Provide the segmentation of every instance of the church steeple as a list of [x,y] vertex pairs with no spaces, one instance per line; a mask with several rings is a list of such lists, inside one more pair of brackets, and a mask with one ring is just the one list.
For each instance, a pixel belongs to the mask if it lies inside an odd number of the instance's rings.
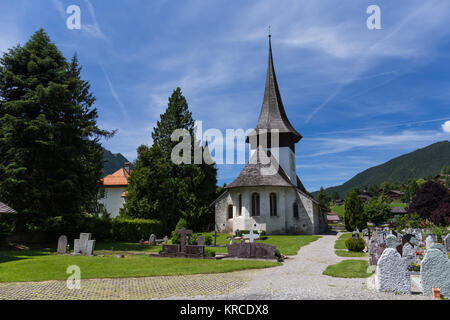
[[302,137],[293,127],[288,119],[284,108],[279,90],[274,67],[271,43],[271,36],[269,33],[269,45],[268,64],[265,89],[264,96],[259,118],[255,130],[250,134],[258,134],[261,129],[266,129],[269,133],[271,129],[279,129],[280,139],[288,141],[291,143],[297,143]]

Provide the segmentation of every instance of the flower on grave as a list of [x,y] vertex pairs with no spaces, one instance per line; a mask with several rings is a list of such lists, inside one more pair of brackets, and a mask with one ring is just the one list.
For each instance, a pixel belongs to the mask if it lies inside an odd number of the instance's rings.
[[420,264],[412,262],[408,267],[408,271],[413,272],[419,272],[421,267]]

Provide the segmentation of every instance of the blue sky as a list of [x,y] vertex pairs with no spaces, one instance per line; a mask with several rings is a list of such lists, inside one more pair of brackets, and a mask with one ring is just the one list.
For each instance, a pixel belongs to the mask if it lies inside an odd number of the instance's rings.
[[[181,87],[196,120],[203,120],[203,129],[216,128],[225,133],[225,129],[252,128],[256,124],[262,101],[267,64],[267,27],[271,24],[274,61],[281,93],[288,117],[294,126],[304,137],[296,146],[297,173],[309,191],[341,184],[362,170],[435,142],[450,139],[450,124],[443,126],[450,118],[450,1],[414,1],[358,0],[350,1],[317,0],[303,1],[225,1],[131,0],[127,1],[73,0],[2,0],[0,4],[0,53],[18,43],[23,44],[39,28],[43,27],[67,58],[77,52],[83,68],[83,79],[89,80],[97,100],[100,125],[107,129],[118,129],[117,135],[103,144],[108,150],[121,153],[131,160],[136,159],[136,148],[141,144],[151,144],[151,130],[167,105],[167,98],[177,86]],[[66,26],[66,8],[73,3],[81,8],[81,30],[69,30]],[[381,30],[370,30],[366,27],[367,7],[373,3],[381,7]],[[218,183],[230,182],[237,176],[243,165],[219,165]]]

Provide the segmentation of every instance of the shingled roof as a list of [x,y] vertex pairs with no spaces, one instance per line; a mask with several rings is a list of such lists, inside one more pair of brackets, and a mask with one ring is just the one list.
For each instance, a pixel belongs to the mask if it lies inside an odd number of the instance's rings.
[[0,213],[16,213],[16,211],[5,204],[1,202],[0,203]]
[[[237,178],[225,188],[229,188],[255,186],[275,186],[296,187],[291,183],[289,178],[273,156],[269,157],[264,149],[260,145],[252,156],[250,160],[243,169]],[[271,171],[270,166],[279,169],[276,171]]]
[[274,129],[278,129],[280,134],[287,133],[291,135],[293,142],[298,142],[302,137],[293,127],[287,117],[282,101],[278,86],[273,63],[271,44],[271,37],[269,34],[269,56],[265,90],[263,102],[258,122],[254,130],[249,134],[252,135],[258,134],[260,130],[265,130],[269,131]]

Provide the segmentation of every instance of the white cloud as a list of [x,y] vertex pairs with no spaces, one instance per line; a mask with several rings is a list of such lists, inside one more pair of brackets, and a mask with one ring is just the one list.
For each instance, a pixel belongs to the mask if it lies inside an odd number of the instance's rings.
[[448,121],[444,122],[441,126],[442,126],[442,130],[446,133],[450,133],[450,121]]
[[382,147],[386,148],[391,147],[399,147],[399,148],[415,146],[420,143],[424,143],[428,144],[436,141],[441,137],[442,133],[431,131],[425,131],[421,132],[415,131],[404,131],[398,134],[376,135],[355,136],[338,138],[314,138],[309,140],[318,143],[319,152],[304,156],[307,157],[312,157],[321,156],[343,152],[358,148],[367,148]]

